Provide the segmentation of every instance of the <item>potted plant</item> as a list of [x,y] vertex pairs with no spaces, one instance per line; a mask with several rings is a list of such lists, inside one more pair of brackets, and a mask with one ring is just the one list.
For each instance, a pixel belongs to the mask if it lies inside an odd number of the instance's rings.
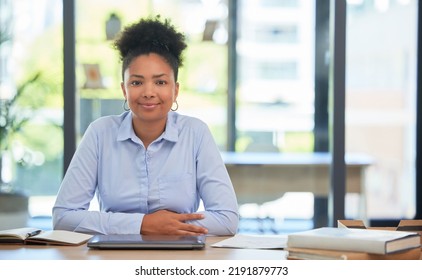
[[19,100],[22,96],[28,86],[36,82],[39,78],[41,74],[37,73],[17,88],[15,95],[11,98],[4,98],[0,96],[0,230],[3,226],[5,228],[20,227],[26,225],[28,214],[28,197],[25,192],[12,184],[11,182],[4,180],[3,171],[6,166],[9,170],[14,163],[12,150],[13,136],[20,132],[20,131],[28,121],[31,115],[30,113],[25,114],[25,112],[32,112],[32,108],[25,108],[19,105]]
[[[10,182],[10,178],[5,179],[5,169],[10,170],[13,166],[13,161],[12,148],[13,138],[23,127],[31,117],[30,113],[33,108],[20,106],[19,102],[28,86],[36,82],[39,78],[41,74],[37,73],[17,87],[15,93],[10,95],[2,92],[2,87],[0,87],[0,229],[26,226],[28,216],[28,196],[21,190]],[[0,32],[0,50],[3,44],[9,41],[11,37],[7,27],[3,26]]]

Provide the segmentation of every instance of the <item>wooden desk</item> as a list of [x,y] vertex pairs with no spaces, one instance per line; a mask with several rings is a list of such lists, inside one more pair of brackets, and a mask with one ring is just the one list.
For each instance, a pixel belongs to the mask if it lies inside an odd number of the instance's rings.
[[[215,248],[210,245],[230,237],[207,237],[206,248],[201,250],[107,250],[89,249],[86,244],[79,246],[60,246],[38,245],[0,245],[0,261],[3,260],[286,260],[287,252],[283,250],[269,249],[245,249]],[[422,252],[420,258],[422,261]]]
[[37,245],[0,245],[0,260],[279,260],[286,259],[286,252],[282,250],[235,249],[223,248],[215,248],[210,245],[229,237],[207,237],[206,248],[201,250],[105,250],[89,249],[86,244],[79,246],[59,246]]
[[[232,180],[237,193],[241,201],[254,202],[265,202],[275,198],[279,194],[281,195],[286,192],[311,192],[318,196],[328,196],[330,187],[330,157],[328,153],[293,154],[273,153],[244,153],[224,152],[222,156]],[[346,182],[346,191],[352,193],[357,193],[362,194],[364,190],[363,182],[365,170],[372,162],[370,158],[366,156],[351,155],[346,158],[347,179]]]
[[[329,153],[292,154],[278,153],[246,153],[224,152],[222,155],[236,192],[239,204],[250,203],[257,203],[259,204],[277,199],[287,192],[312,192],[316,199],[316,207],[323,208],[326,203],[330,190],[330,165],[331,159]],[[373,163],[369,157],[362,155],[348,155],[346,158],[346,193],[357,193],[361,196],[360,214],[364,220],[366,210],[364,177],[366,168]],[[324,221],[320,221],[314,226],[326,226]],[[323,212],[325,210],[318,209],[314,211]]]
[[[261,203],[269,201],[281,196],[287,192],[311,192],[318,196],[328,196],[330,187],[330,159],[329,154],[325,153],[295,154],[271,153],[237,153],[225,152],[222,156],[227,168],[236,191],[240,203],[252,202]],[[350,193],[356,193],[363,194],[365,189],[363,182],[365,170],[372,162],[369,157],[361,156],[351,156],[346,158],[347,179],[346,182],[346,191]]]

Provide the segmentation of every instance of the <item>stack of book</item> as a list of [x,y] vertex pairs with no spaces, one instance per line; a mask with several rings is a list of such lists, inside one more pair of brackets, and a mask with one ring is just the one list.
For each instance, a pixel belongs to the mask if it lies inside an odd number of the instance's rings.
[[409,232],[386,230],[374,230],[362,228],[342,228],[324,227],[301,232],[293,233],[288,235],[287,243],[288,259],[317,260],[333,260],[337,259],[342,260],[389,260],[420,259],[421,255],[421,250],[420,235],[415,232]]

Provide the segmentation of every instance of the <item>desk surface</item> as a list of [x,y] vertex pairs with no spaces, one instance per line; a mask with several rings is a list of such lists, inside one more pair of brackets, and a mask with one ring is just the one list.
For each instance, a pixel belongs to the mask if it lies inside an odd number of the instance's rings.
[[286,252],[282,250],[243,249],[217,248],[209,246],[228,237],[208,237],[207,240],[206,248],[201,250],[105,250],[89,249],[86,244],[79,246],[60,246],[38,245],[0,245],[0,260],[277,260],[286,259]]
[[[89,249],[86,244],[79,246],[61,246],[39,245],[0,245],[0,260],[285,260],[287,255],[287,251],[272,249],[243,249],[221,248],[216,248],[209,246],[215,243],[230,237],[208,237],[207,240],[206,248],[201,250],[107,250]],[[422,252],[420,259],[422,261]]]

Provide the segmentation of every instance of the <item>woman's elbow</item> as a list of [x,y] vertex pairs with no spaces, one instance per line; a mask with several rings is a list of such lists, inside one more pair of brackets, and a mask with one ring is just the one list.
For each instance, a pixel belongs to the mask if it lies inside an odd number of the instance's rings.
[[237,233],[238,229],[239,221],[239,217],[238,213],[232,212],[226,214],[226,221],[224,226],[221,230],[217,235],[234,235]]
[[235,235],[237,233],[239,224],[239,217],[237,214],[236,217],[232,219],[230,224],[229,225],[227,229],[228,231],[228,235]]
[[66,210],[55,208],[53,208],[52,215],[52,226],[54,230],[70,230],[67,226],[66,228],[66,223],[63,222]]

